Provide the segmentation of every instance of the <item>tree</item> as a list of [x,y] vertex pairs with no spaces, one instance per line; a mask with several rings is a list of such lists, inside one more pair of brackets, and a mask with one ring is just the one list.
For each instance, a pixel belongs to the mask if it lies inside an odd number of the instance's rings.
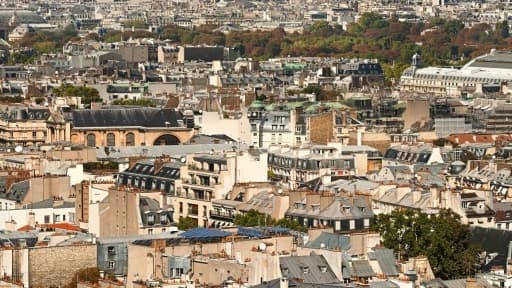
[[509,27],[508,22],[509,21],[505,20],[501,22],[498,22],[496,25],[496,33],[498,34],[497,36],[501,38],[505,38],[509,37]]
[[277,220],[278,219],[273,219],[270,215],[259,212],[257,210],[251,209],[245,214],[239,214],[235,216],[234,224],[247,227],[275,226],[282,227],[301,232],[306,232],[307,230],[304,226],[300,225],[297,221],[290,220],[285,218]]
[[180,230],[188,230],[194,228],[198,226],[196,220],[187,216],[188,217],[181,217],[178,222],[177,227]]
[[478,260],[480,249],[470,244],[470,234],[469,227],[460,222],[460,217],[452,211],[443,209],[436,215],[428,215],[418,210],[410,209],[406,210],[396,210],[389,214],[380,214],[373,219],[371,228],[380,233],[385,247],[392,249],[398,253],[400,260],[423,255],[427,256],[435,275],[443,279],[453,279],[467,276],[473,273]]
[[87,104],[94,102],[101,102],[102,100],[99,94],[99,91],[95,88],[83,86],[75,86],[67,84],[64,84],[59,87],[55,87],[52,89],[53,93],[58,97],[78,97],[82,98],[82,103]]

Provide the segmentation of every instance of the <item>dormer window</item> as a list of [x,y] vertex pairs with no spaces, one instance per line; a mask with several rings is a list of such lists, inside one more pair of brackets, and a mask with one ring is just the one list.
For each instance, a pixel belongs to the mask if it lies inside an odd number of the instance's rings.
[[168,223],[168,218],[166,214],[161,214],[160,218],[161,220],[161,225],[167,225]]
[[148,215],[147,216],[147,221],[148,225],[154,225],[154,215],[150,214]]
[[320,267],[319,265],[319,269],[322,273],[326,273],[327,271],[327,266],[321,265]]
[[289,269],[287,267],[283,267],[282,269],[282,273],[283,275],[287,275],[289,273]]
[[307,266],[303,266],[302,269],[303,274],[308,274],[309,272],[309,267]]

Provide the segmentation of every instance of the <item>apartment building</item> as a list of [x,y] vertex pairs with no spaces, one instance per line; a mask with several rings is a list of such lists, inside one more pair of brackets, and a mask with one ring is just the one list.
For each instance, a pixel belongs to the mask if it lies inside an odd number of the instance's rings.
[[191,154],[186,157],[186,165],[182,166],[180,172],[181,177],[176,182],[176,192],[172,195],[170,200],[175,212],[175,219],[188,216],[196,221],[199,226],[208,227],[209,223],[210,212],[212,210],[212,200],[217,199],[226,199],[228,194],[236,183],[255,182],[262,182],[267,180],[266,170],[267,165],[264,158],[259,156],[254,156],[249,153],[241,152],[234,152],[203,154]]
[[108,195],[101,202],[93,203],[89,203],[88,211],[89,215],[89,223],[88,221],[89,232],[101,237],[153,234],[159,234],[173,229],[173,208],[167,205],[165,195],[160,192],[145,192],[136,188],[129,188],[125,186],[114,186],[108,189]]
[[331,177],[352,176],[358,176],[365,175],[369,170],[380,169],[379,163],[381,159],[377,150],[367,146],[360,147],[336,145],[332,144],[332,146],[313,145],[298,147],[276,146],[269,148],[268,159],[269,173],[274,179],[278,179],[287,185],[291,190],[305,185],[314,185],[316,181],[322,181],[329,184]]

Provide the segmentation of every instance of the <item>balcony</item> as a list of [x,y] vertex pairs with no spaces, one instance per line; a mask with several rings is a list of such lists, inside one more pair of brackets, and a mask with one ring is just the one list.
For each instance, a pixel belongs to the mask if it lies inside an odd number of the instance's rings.
[[210,218],[212,219],[219,220],[223,220],[233,222],[235,218],[235,216],[233,212],[222,212],[213,210],[211,211],[210,212]]
[[189,171],[199,174],[211,176],[215,176],[220,174],[220,173],[225,170],[214,169],[212,170],[206,169],[202,169],[201,166],[193,164],[189,165],[188,166]]
[[183,186],[187,186],[193,188],[201,189],[204,190],[204,189],[209,190],[213,190],[214,186],[212,183],[208,183],[208,185],[205,184],[193,179],[184,179],[182,183],[183,183]]

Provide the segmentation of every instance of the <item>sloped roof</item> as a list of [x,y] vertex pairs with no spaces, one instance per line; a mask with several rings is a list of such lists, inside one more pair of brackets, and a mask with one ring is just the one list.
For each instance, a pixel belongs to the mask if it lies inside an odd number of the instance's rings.
[[182,117],[181,113],[173,109],[143,108],[135,108],[131,109],[109,109],[87,110],[76,110],[72,112],[72,123],[74,128],[101,127],[178,127],[178,122]]
[[1,198],[13,201],[23,201],[30,189],[30,183],[27,179],[23,181],[12,184],[9,190],[4,192],[0,192],[0,198]]
[[392,249],[384,248],[374,248],[374,250],[368,254],[370,260],[376,260],[379,264],[382,271],[386,276],[395,276],[399,275],[399,273],[394,255]]
[[367,260],[354,260],[350,263],[352,264],[351,268],[351,272],[352,276],[361,277],[371,277],[375,276],[375,273],[372,268],[370,264]]
[[350,237],[344,235],[333,233],[326,232],[322,232],[320,235],[313,240],[308,242],[305,246],[308,248],[313,248],[317,249],[321,248],[325,249],[334,250],[338,249],[342,250],[346,250],[350,249]]
[[[280,263],[282,274],[290,279],[301,279],[303,283],[320,284],[337,283],[341,282],[336,276],[325,259],[322,255],[312,255],[308,256],[293,256],[280,258]],[[323,271],[321,267],[325,269]],[[287,272],[282,272],[287,270]]]

